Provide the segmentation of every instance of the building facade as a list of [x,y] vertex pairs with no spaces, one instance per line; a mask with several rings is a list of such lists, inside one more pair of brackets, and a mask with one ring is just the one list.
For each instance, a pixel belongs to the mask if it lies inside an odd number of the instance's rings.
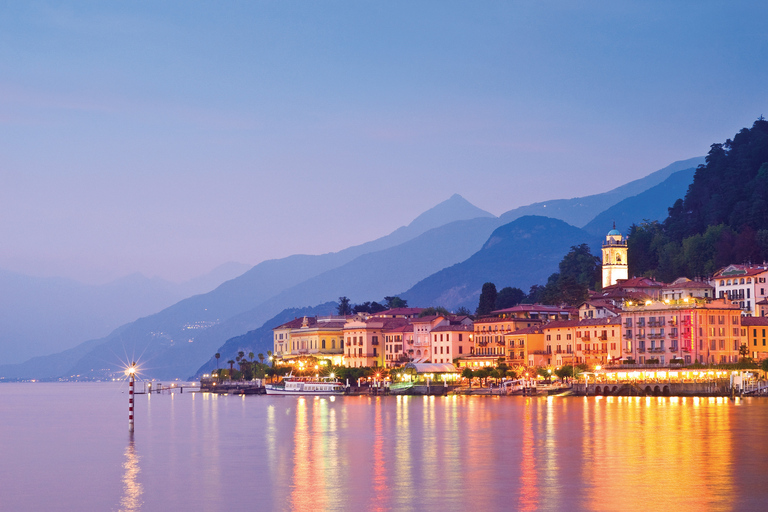
[[741,328],[741,312],[738,306],[722,300],[708,302],[704,300],[685,299],[681,301],[672,301],[645,303],[641,305],[626,306],[622,318],[622,350],[624,359],[640,364],[656,364],[665,365],[674,359],[680,359],[686,364],[697,362],[704,364],[729,363],[738,361],[740,345],[745,342]]

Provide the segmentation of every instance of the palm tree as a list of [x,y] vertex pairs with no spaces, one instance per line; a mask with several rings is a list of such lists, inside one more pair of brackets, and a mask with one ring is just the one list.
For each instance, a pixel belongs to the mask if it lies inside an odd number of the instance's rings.
[[232,380],[233,374],[233,367],[235,363],[235,361],[230,359],[227,363],[230,364],[230,370],[229,379]]
[[252,363],[254,359],[254,354],[251,350],[251,352],[249,352],[248,356]]
[[218,361],[221,356],[221,354],[220,353],[216,353],[215,356],[217,367],[217,371],[219,367],[219,361]]
[[264,360],[264,355],[263,353],[259,353],[258,356],[259,359],[260,361],[262,365]]

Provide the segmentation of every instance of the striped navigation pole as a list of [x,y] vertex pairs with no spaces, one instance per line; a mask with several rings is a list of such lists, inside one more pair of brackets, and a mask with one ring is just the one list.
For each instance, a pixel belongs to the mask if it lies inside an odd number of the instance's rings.
[[132,362],[132,365],[127,369],[127,373],[129,377],[129,432],[132,433],[134,432],[134,390],[136,367],[136,362]]

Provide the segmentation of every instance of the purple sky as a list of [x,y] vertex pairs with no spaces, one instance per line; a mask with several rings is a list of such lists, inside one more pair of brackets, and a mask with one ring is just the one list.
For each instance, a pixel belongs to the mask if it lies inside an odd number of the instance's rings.
[[135,272],[177,280],[189,279],[229,260],[253,264],[267,258],[332,251],[385,235],[456,192],[494,215],[536,201],[602,192],[680,160],[707,153],[710,143],[723,141],[767,112],[768,38],[766,2],[329,2],[160,2],[53,3],[5,1],[0,13],[0,267],[34,275],[59,275],[97,283]]

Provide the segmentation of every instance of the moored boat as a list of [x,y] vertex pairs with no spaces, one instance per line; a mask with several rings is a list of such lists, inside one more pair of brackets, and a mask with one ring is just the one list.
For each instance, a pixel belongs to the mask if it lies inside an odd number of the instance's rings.
[[270,384],[266,385],[266,393],[269,395],[339,395],[344,393],[344,386],[334,378],[328,377],[310,378],[296,377],[289,375],[284,377],[280,384]]

